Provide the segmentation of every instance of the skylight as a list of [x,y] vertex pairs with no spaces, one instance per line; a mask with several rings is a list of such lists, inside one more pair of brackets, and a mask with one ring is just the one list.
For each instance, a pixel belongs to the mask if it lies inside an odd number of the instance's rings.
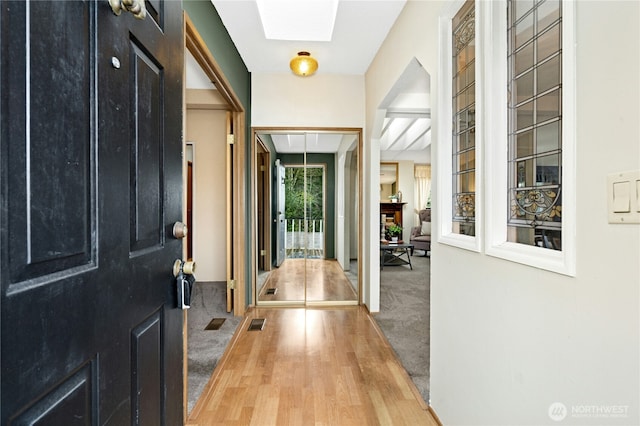
[[338,0],[256,0],[266,39],[305,41],[331,41],[338,5]]

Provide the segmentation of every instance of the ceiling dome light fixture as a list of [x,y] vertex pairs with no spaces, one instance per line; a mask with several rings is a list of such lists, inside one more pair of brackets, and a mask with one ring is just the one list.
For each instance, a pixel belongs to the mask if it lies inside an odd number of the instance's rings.
[[294,74],[301,76],[310,76],[314,74],[318,68],[318,62],[314,58],[310,56],[310,52],[302,51],[298,52],[297,56],[290,61],[290,67]]

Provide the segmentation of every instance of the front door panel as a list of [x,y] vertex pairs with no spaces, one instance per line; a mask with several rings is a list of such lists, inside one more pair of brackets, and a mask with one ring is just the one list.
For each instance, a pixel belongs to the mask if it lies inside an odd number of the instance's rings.
[[174,281],[171,272],[173,261],[181,256],[181,241],[171,238],[171,225],[181,218],[181,159],[183,39],[181,2],[149,1],[147,19],[137,20],[127,11],[116,17],[106,1],[1,1],[0,5],[1,85],[0,183],[1,266],[1,424],[132,424],[173,425],[182,423],[182,311],[176,308]]

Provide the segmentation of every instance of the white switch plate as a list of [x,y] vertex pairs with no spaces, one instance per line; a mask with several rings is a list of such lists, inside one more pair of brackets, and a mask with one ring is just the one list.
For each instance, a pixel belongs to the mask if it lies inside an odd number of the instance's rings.
[[631,193],[631,181],[624,181],[620,182],[613,182],[613,213],[630,213],[631,211],[630,207]]
[[630,223],[628,224],[640,223],[640,170],[634,171],[622,172],[608,175],[607,180],[607,193],[608,213],[609,223],[621,224]]

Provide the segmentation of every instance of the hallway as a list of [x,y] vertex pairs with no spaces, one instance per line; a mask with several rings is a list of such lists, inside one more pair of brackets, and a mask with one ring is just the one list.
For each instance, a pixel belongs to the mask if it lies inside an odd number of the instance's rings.
[[[264,302],[304,301],[315,302],[329,301],[334,302],[350,302],[357,303],[357,278],[353,284],[343,271],[337,261],[328,259],[286,259],[279,268],[274,268],[270,273],[259,293],[259,301]],[[271,294],[267,293],[270,289],[276,293]]]
[[[187,424],[193,426],[220,424],[239,425],[252,424],[267,425],[284,424],[371,425],[384,424],[438,425],[381,332],[364,307],[350,307],[341,309],[280,309],[258,308],[249,312],[191,414]],[[252,319],[265,319],[263,331],[247,331]]]

